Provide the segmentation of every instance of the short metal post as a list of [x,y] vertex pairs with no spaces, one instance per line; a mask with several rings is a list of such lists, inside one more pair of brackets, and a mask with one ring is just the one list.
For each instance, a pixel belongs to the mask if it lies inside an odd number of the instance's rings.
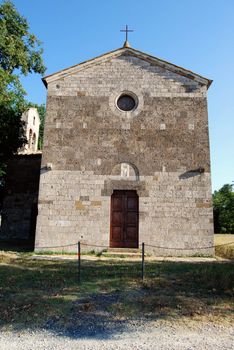
[[78,257],[78,282],[80,285],[81,274],[81,270],[80,272],[81,268],[81,255],[80,240],[78,243],[78,249],[77,253]]
[[145,250],[145,244],[146,243],[142,242],[142,282],[144,279],[144,271],[145,267],[144,264]]

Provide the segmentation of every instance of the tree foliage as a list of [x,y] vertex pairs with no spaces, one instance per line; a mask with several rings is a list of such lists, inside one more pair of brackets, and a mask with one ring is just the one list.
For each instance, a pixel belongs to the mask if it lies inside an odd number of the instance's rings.
[[225,184],[219,191],[215,191],[213,195],[214,220],[214,224],[215,232],[218,233],[234,233],[234,193],[232,187],[233,186],[229,184]]
[[46,109],[44,104],[40,105],[38,105],[37,108],[40,118],[40,126],[39,133],[38,148],[41,150],[43,146],[44,131],[45,117],[46,113]]
[[1,106],[1,116],[0,139],[0,159],[9,159],[12,154],[12,152],[16,152],[21,145],[26,143],[26,139],[24,134],[23,125],[20,118],[21,114],[17,113],[17,111],[13,110],[7,106]]
[[15,69],[17,69],[25,75],[32,72],[40,73],[44,73],[45,69],[41,55],[42,55],[42,49],[38,40],[35,35],[29,33],[29,26],[26,19],[19,14],[11,1],[5,1],[0,7],[0,40],[1,62],[1,68],[7,73],[12,74]]
[[35,36],[29,32],[29,26],[26,19],[20,15],[11,1],[4,1],[0,6],[0,145],[1,149],[0,154],[0,173],[3,168],[6,161],[17,149],[23,146],[26,142],[23,129],[23,123],[20,119],[22,114],[27,108],[28,104],[25,100],[25,92],[21,84],[20,79],[21,74],[26,75],[32,72],[42,74],[46,71],[42,58],[42,51],[41,44]]

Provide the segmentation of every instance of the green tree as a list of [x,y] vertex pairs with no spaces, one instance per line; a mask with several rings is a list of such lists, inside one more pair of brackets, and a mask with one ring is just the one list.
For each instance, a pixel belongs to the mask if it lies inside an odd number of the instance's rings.
[[234,233],[234,193],[232,187],[233,186],[229,184],[225,184],[219,191],[214,191],[213,198],[214,220],[214,224],[215,232],[218,233]]
[[39,136],[38,145],[39,149],[42,149],[43,145],[44,133],[44,127],[45,121],[46,109],[44,104],[40,105],[39,105],[37,109],[38,109],[38,112],[40,117],[41,125],[40,123]]
[[23,112],[27,109],[28,105],[25,99],[25,92],[20,82],[20,76],[28,74],[32,72],[42,74],[46,71],[43,62],[41,44],[35,36],[29,32],[29,26],[26,19],[20,15],[11,1],[4,1],[0,6],[0,173],[3,171],[6,160],[10,158],[16,151],[27,142],[23,134],[23,123],[20,119]]
[[0,112],[1,110],[0,121],[0,152],[1,166],[0,171],[5,171],[5,166],[4,162],[11,157],[13,152],[16,152],[18,148],[27,142],[24,133],[23,124],[21,121],[21,114],[19,111],[15,110],[10,106],[1,105]]

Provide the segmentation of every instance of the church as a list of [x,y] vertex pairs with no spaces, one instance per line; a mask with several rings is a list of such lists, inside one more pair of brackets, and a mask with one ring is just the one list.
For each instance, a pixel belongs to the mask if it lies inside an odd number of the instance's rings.
[[[147,251],[157,255],[171,256],[180,255],[213,255],[213,217],[211,189],[207,102],[207,91],[212,81],[196,73],[130,47],[126,40],[123,47],[45,77],[43,81],[47,89],[47,99],[44,144],[41,167],[35,245],[35,249],[64,246],[80,241],[85,244],[86,250],[93,249],[92,245],[103,247],[127,249],[132,248],[139,248],[143,241],[147,246]],[[68,251],[76,250],[75,246],[64,248]]]

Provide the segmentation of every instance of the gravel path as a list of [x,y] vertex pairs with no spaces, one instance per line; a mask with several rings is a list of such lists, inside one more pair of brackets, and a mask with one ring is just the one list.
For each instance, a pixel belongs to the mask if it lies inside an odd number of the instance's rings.
[[202,323],[188,326],[174,322],[166,324],[160,321],[149,322],[131,321],[125,325],[125,329],[113,334],[107,333],[103,330],[95,334],[86,336],[83,333],[82,338],[79,334],[67,335],[62,332],[56,334],[50,331],[36,331],[26,330],[19,332],[2,332],[0,335],[0,350],[58,350],[88,350],[92,349],[99,350],[118,350],[122,349],[141,350],[151,349],[176,350],[233,350],[234,346],[234,329],[231,327],[211,324],[213,323],[206,324]]

